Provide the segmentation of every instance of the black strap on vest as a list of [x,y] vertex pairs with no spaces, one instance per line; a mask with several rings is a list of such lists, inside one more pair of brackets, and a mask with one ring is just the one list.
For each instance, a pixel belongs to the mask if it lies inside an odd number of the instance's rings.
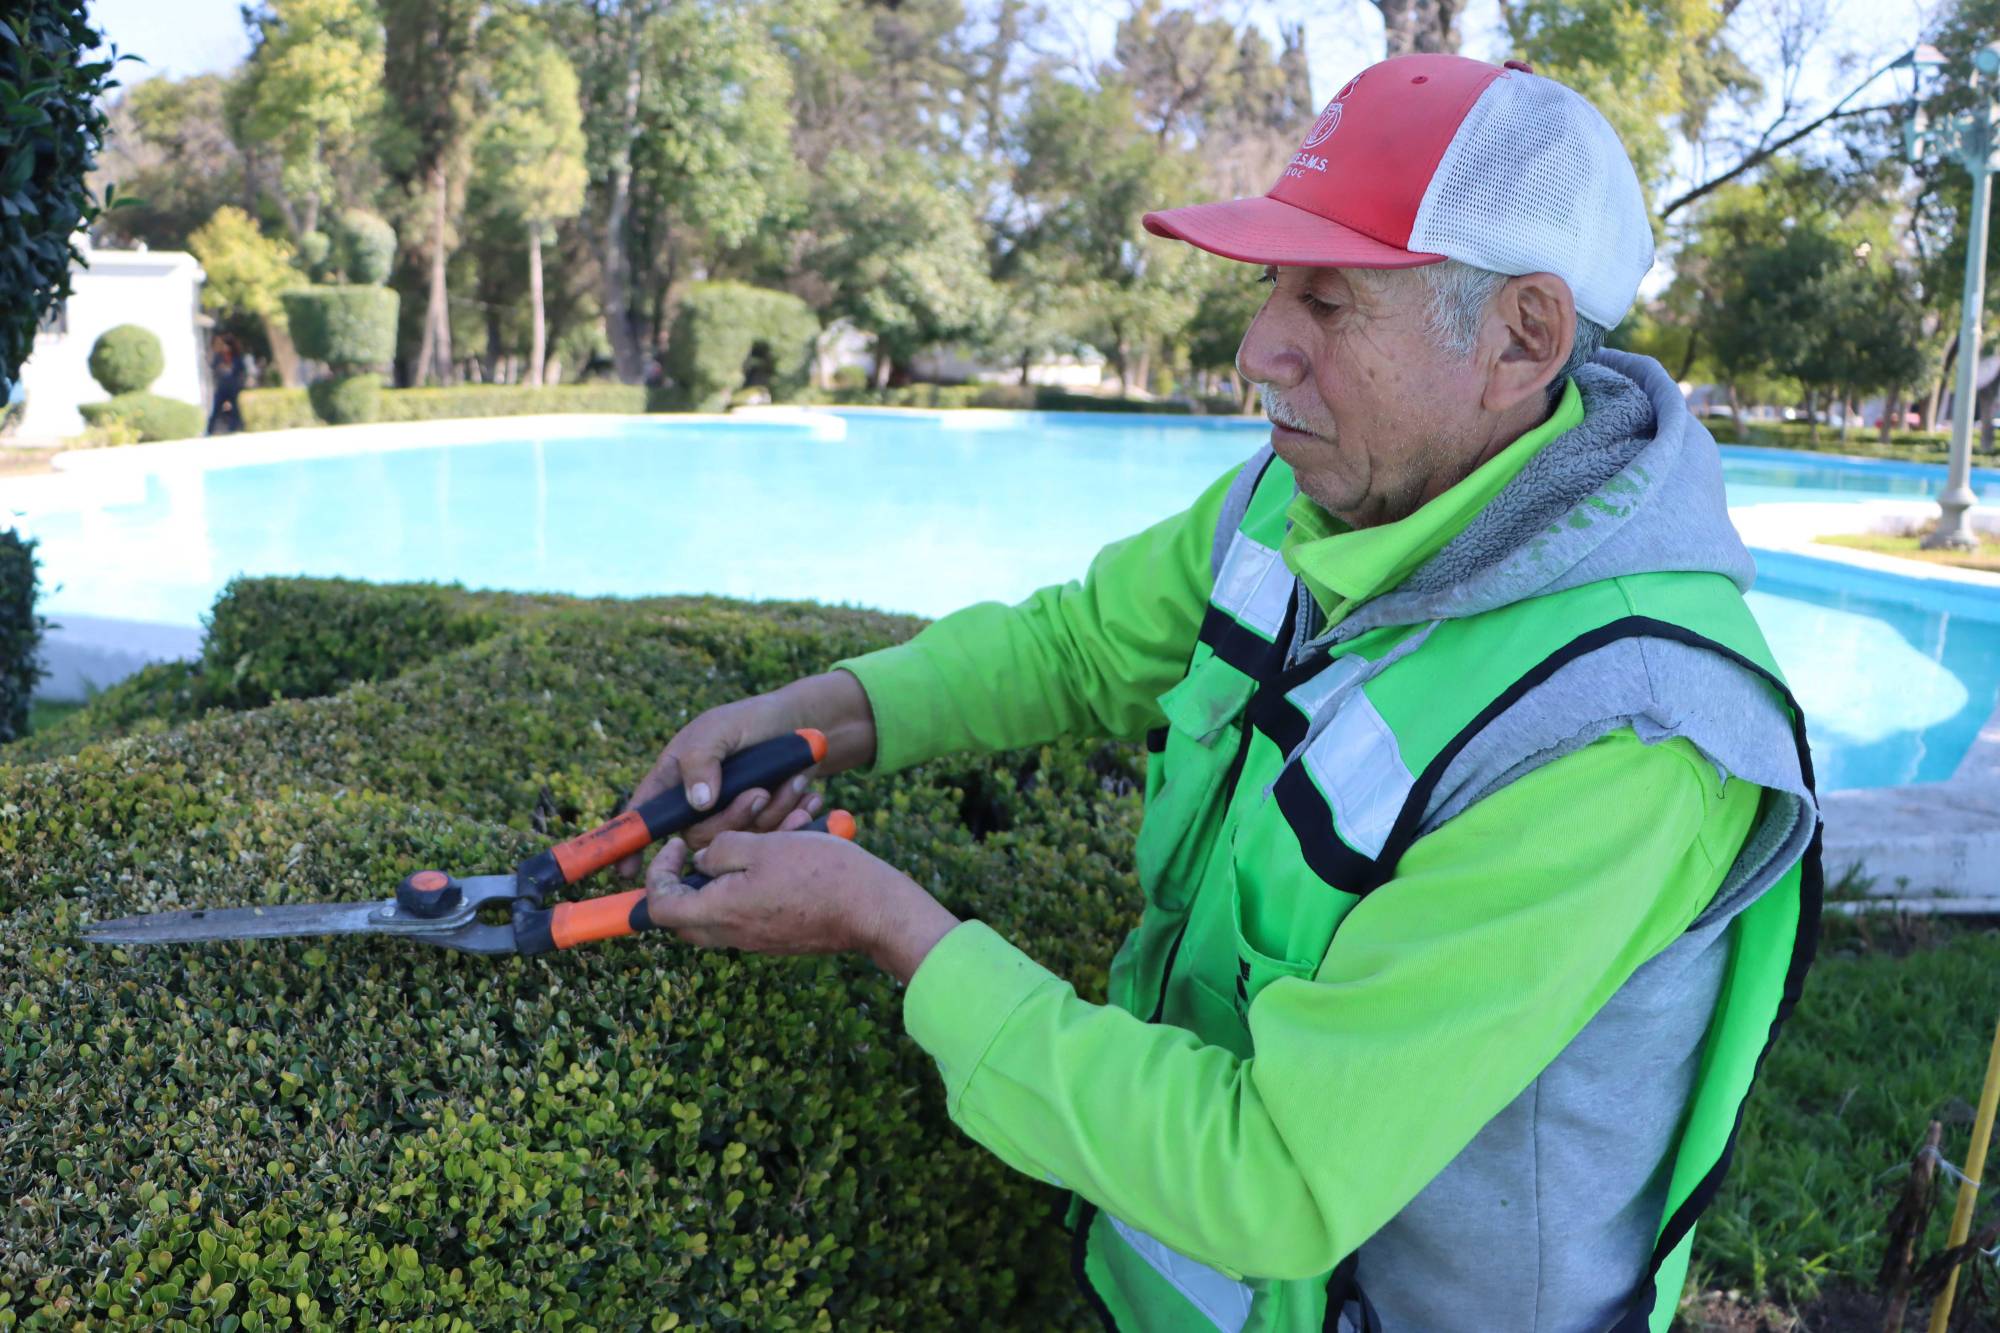
[[[1657,638],[1711,651],[1754,673],[1781,695],[1789,710],[1797,755],[1805,787],[1817,797],[1803,711],[1784,682],[1757,662],[1720,643],[1670,622],[1635,615],[1605,624],[1576,638],[1533,668],[1486,708],[1439,752],[1418,779],[1397,818],[1376,865],[1374,879],[1361,890],[1363,894],[1390,880],[1401,857],[1417,839],[1428,803],[1452,762],[1480,731],[1568,663],[1621,639]],[[1644,1274],[1610,1333],[1646,1333],[1656,1301],[1658,1272],[1717,1194],[1733,1156],[1747,1102],[1747,1093],[1720,1156],[1666,1223]],[[1800,918],[1779,1004],[1753,1071],[1752,1087],[1780,1030],[1797,1005],[1817,946],[1823,895],[1822,826],[1815,815],[1814,832],[1802,863]]]

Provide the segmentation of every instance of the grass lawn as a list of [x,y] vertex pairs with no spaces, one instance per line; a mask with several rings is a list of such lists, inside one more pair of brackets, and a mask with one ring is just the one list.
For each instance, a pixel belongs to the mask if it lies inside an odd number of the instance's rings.
[[[1700,1226],[1693,1274],[1713,1305],[1722,1291],[1736,1292],[1797,1315],[1811,1331],[1882,1327],[1873,1281],[1884,1253],[1884,1225],[1931,1119],[1943,1122],[1942,1153],[1962,1165],[1997,1016],[1995,976],[2000,974],[2000,927],[1878,914],[1854,919],[1829,912],[1821,948],[1800,1006],[1767,1062],[1749,1106],[1730,1179]],[[1952,1327],[1994,1328],[2000,1313],[1991,1295],[2000,1277],[1988,1264],[1981,1297],[1962,1280]],[[1943,1248],[1956,1186],[1948,1181],[1918,1254],[1919,1261]],[[1689,1329],[1755,1327],[1687,1312]],[[1975,1228],[1992,1220],[1997,1209],[1990,1203],[1975,1215]],[[1905,1327],[1922,1329],[1918,1300]]]
[[1827,535],[1816,538],[1817,542],[1927,562],[1981,571],[2000,573],[2000,549],[1988,544],[1973,552],[1943,550],[1933,551],[1921,549],[1921,535],[1901,536],[1877,533]]
[[60,702],[45,700],[30,700],[29,729],[30,734],[40,731],[69,715],[82,709],[85,705],[79,702]]

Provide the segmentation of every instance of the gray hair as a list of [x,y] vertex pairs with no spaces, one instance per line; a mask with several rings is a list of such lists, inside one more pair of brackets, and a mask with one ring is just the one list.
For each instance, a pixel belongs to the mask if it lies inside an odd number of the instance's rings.
[[[1441,348],[1460,358],[1470,356],[1487,308],[1509,276],[1449,259],[1413,270],[1424,282],[1429,294],[1428,326]],[[1564,382],[1601,350],[1608,330],[1580,313],[1576,315],[1574,340],[1570,354],[1548,387],[1551,407],[1562,393]]]

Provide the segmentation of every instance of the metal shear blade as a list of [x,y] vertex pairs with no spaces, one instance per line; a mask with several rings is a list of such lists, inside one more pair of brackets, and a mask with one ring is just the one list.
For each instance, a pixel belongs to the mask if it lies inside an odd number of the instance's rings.
[[399,908],[394,898],[357,903],[293,904],[185,910],[106,920],[84,926],[82,936],[89,942],[118,945],[148,945],[341,934],[379,934],[408,936],[467,952],[486,954],[516,952],[512,927],[480,924],[476,913],[483,904],[512,901],[518,896],[514,875],[491,875],[460,880],[463,896],[460,906],[437,917],[421,918]]

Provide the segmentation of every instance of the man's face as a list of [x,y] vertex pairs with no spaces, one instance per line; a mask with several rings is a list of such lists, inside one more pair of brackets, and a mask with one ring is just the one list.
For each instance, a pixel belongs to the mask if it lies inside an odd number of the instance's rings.
[[1402,518],[1467,474],[1485,444],[1479,411],[1484,378],[1479,357],[1457,358],[1441,347],[1428,328],[1429,288],[1413,273],[1276,266],[1265,271],[1274,288],[1245,333],[1237,358],[1239,373],[1263,387],[1274,451],[1294,469],[1300,489],[1328,512],[1359,528]]

